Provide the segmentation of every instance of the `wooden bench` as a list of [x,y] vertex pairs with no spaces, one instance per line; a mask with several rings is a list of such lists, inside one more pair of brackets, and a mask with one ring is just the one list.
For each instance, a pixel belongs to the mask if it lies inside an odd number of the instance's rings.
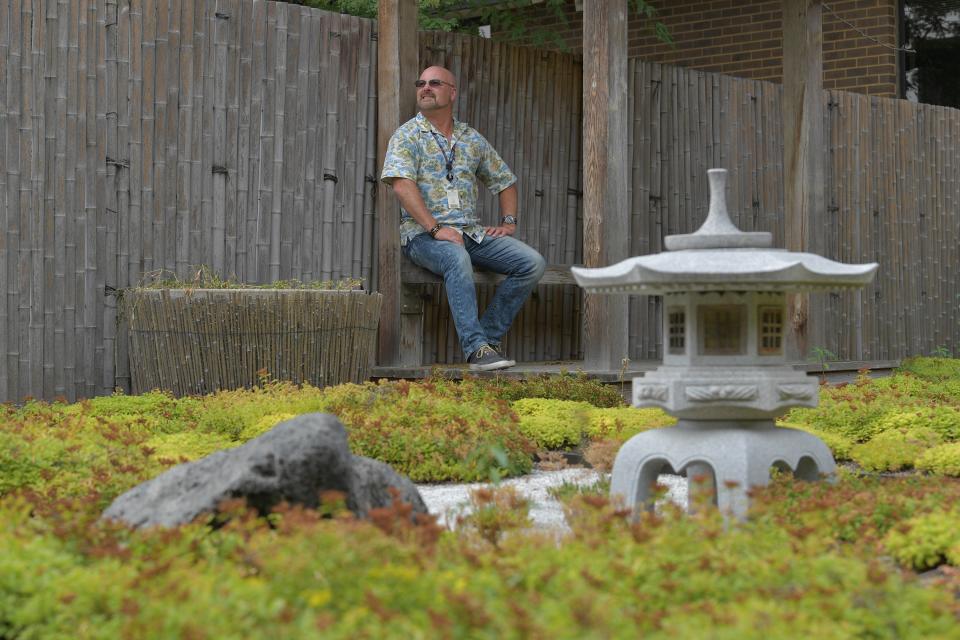
[[[442,283],[441,277],[415,264],[404,258],[401,262],[401,282],[409,285],[438,284]],[[570,265],[548,265],[539,284],[544,285],[572,285],[576,283],[570,271]],[[505,279],[504,275],[486,271],[474,268],[474,280],[476,284],[497,284]]]
[[[419,289],[424,285],[442,284],[443,278],[401,257],[400,344],[401,366],[418,366],[423,364],[424,297]],[[570,265],[560,264],[547,265],[543,276],[540,281],[539,285],[575,285],[576,283],[570,271]],[[474,268],[474,280],[476,284],[495,285],[504,280],[507,276]]]

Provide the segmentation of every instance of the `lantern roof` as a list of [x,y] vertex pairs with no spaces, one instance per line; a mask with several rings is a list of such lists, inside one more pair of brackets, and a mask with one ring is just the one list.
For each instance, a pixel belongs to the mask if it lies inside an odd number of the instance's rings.
[[822,291],[863,287],[871,281],[878,267],[876,263],[854,265],[841,263],[817,255],[772,248],[772,235],[768,232],[742,232],[730,220],[725,201],[726,169],[710,169],[709,174],[711,198],[707,219],[696,233],[666,236],[665,240],[666,252],[629,258],[611,266],[599,268],[571,268],[577,283],[589,293],[625,293],[660,294],[691,291]]

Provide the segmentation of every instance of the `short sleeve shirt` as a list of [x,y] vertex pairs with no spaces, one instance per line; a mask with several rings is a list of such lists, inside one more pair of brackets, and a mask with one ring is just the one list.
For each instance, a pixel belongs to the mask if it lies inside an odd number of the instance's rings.
[[[490,144],[479,132],[462,122],[454,121],[452,143],[436,130],[422,114],[418,115],[398,128],[389,141],[381,177],[384,182],[391,184],[395,178],[406,178],[416,182],[427,207],[438,223],[456,228],[479,242],[484,238],[484,231],[477,214],[478,180],[496,195],[516,182],[516,177]],[[406,210],[401,209],[401,245],[406,245],[409,240],[426,231]],[[455,189],[459,197],[459,206],[452,206],[448,201],[448,189]],[[452,159],[452,180],[448,182],[446,164]]]

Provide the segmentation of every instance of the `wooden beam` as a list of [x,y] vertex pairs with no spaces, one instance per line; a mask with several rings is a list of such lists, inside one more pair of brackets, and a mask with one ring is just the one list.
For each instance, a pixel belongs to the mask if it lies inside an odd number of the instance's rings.
[[[629,227],[627,113],[628,106],[627,47],[627,0],[584,0],[583,56],[584,242],[583,260],[587,267],[606,266],[627,258],[629,249]],[[619,369],[628,354],[628,298],[624,296],[594,295],[585,294],[583,334],[584,367]]]
[[[378,176],[381,171],[388,141],[395,129],[415,114],[415,93],[412,82],[418,77],[417,32],[417,0],[381,0],[378,4],[377,69],[378,93],[377,141]],[[399,204],[390,187],[378,182],[376,206],[378,240],[376,286],[383,298],[379,328],[378,363],[382,365],[399,363],[401,356],[401,297],[399,227]]]
[[[793,251],[816,251],[815,232],[811,221],[823,219],[825,208],[825,183],[823,118],[824,112],[822,82],[823,59],[822,50],[822,0],[783,0],[783,90],[782,113],[784,132],[784,192],[786,249]],[[793,360],[805,360],[811,345],[808,321],[810,314],[809,296],[805,293],[787,296],[790,327],[787,343],[788,355]]]
[[[408,260],[403,260],[401,267],[401,279],[404,284],[441,284],[444,280],[439,276],[414,264]],[[577,285],[570,270],[570,265],[552,264],[547,266],[543,276],[539,282],[540,285]],[[497,285],[505,279],[505,275],[474,268],[474,280],[475,284]]]

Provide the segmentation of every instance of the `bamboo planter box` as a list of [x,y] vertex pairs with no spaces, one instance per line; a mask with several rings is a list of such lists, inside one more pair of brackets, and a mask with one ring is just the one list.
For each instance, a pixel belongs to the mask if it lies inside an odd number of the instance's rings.
[[264,377],[323,386],[367,380],[374,357],[382,295],[360,291],[284,289],[132,289],[124,291],[121,307],[129,325],[129,353],[133,393],[141,393],[160,388],[179,396],[254,386]]

